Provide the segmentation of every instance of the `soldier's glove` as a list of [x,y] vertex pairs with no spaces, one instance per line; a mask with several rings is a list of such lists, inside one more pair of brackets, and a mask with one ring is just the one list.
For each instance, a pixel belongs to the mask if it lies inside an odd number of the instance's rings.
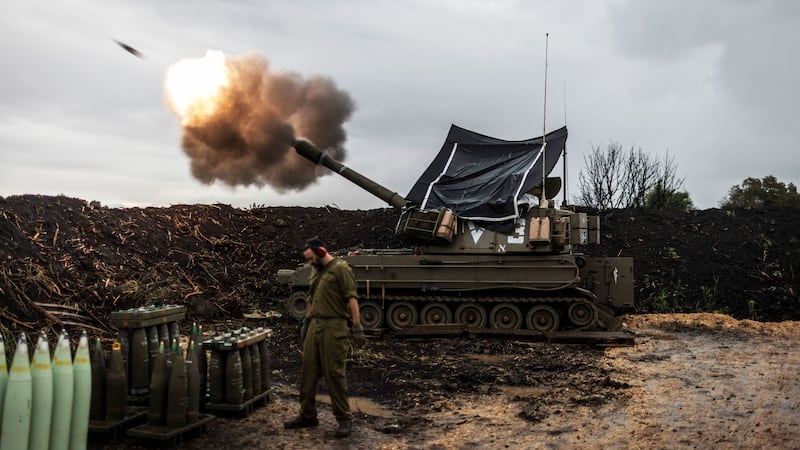
[[362,347],[365,341],[364,330],[362,324],[354,324],[352,328],[352,335],[354,343],[356,347]]
[[303,344],[308,331],[308,327],[309,319],[305,318],[303,318],[300,330],[300,345],[302,346]]

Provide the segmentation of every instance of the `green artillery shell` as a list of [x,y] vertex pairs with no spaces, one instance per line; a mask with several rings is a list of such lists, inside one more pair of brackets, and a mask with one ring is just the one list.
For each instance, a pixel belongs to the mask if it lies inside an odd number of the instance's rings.
[[252,362],[250,352],[247,347],[246,347],[239,350],[241,360],[242,360],[243,389],[244,393],[244,399],[247,400],[251,399],[253,395],[252,370]]
[[74,394],[70,435],[69,440],[69,448],[74,450],[77,449],[86,449],[87,443],[91,397],[92,374],[89,347],[89,342],[87,333],[84,329],[79,340],[73,362]]
[[219,350],[211,350],[209,365],[209,371],[208,378],[210,394],[210,402],[217,404],[224,403],[225,401],[226,384],[225,375],[225,354]]
[[53,410],[50,437],[50,450],[64,449],[68,448],[74,390],[74,381],[70,343],[66,330],[62,330],[57,342],[52,364],[53,368]]
[[24,450],[28,448],[31,419],[32,388],[31,371],[29,361],[27,338],[23,332],[19,338],[8,378],[4,403],[4,412],[0,436],[0,448],[4,450]]
[[198,328],[197,323],[193,322],[189,339],[189,342],[197,342]]
[[159,347],[159,353],[156,358],[153,369],[149,389],[149,394],[148,423],[155,426],[164,425],[168,383],[167,370],[167,356],[163,340]]
[[169,380],[171,375],[171,371],[173,366],[175,357],[178,352],[178,343],[176,339],[171,340],[166,353],[166,373],[165,371],[166,384],[168,385]]
[[4,340],[1,333],[0,335],[0,425],[2,424],[3,410],[6,387],[8,380],[8,369],[6,356],[5,351],[5,345]]
[[106,374],[105,387],[106,385],[105,402],[106,417],[112,421],[117,421],[121,420],[125,417],[127,400],[127,379],[123,364],[121,343],[117,342],[113,342],[109,361],[109,365]]
[[261,376],[261,363],[259,346],[257,344],[246,347],[249,349],[252,366],[251,373],[252,371],[252,384],[253,396],[258,395],[263,392]]
[[259,350],[261,361],[261,370],[262,392],[267,391],[270,387],[270,358],[266,340],[262,340],[258,342]]
[[49,449],[49,442],[53,401],[53,377],[50,350],[46,335],[43,331],[37,341],[31,368],[32,389],[31,426],[29,437],[29,450],[45,450]]
[[[155,359],[158,353],[160,341],[157,326],[151,326],[146,328],[147,337],[148,343],[149,361],[148,365],[151,372],[152,370]],[[149,380],[148,383],[149,386]]]
[[106,372],[105,359],[100,338],[95,338],[95,344],[92,348],[90,357],[92,374],[92,386],[90,412],[90,419],[101,421],[105,419],[106,383]]
[[187,425],[197,421],[199,416],[200,392],[200,377],[199,368],[197,362],[197,352],[195,346],[195,342],[191,341],[187,350],[186,365],[188,392],[188,401],[186,419]]
[[129,371],[130,339],[130,330],[126,328],[120,328],[118,332],[118,341],[121,347],[121,353],[126,379],[129,383]]
[[227,352],[225,371],[225,400],[227,404],[236,405],[244,403],[244,389],[243,382],[242,363],[239,351],[234,350]]
[[185,426],[186,421],[188,402],[188,387],[187,372],[184,358],[182,352],[178,351],[173,357],[173,365],[171,370],[168,388],[166,416],[166,426],[174,428]]
[[175,356],[178,354],[178,343],[177,339],[172,339],[170,342],[170,348],[168,354],[167,352],[167,357],[168,367],[171,368],[171,364],[173,364]]
[[146,395],[148,391],[149,387],[150,370],[149,365],[149,345],[146,330],[143,328],[137,328],[132,330],[130,345],[131,346],[129,363],[130,387],[130,393],[133,395]]
[[[169,334],[169,329],[167,323],[163,323],[158,326],[159,341],[161,342],[162,341],[168,344],[171,342]],[[166,349],[169,350],[169,348]]]
[[180,337],[180,330],[177,321],[172,321],[167,324],[169,333],[170,339],[174,339],[177,343]]

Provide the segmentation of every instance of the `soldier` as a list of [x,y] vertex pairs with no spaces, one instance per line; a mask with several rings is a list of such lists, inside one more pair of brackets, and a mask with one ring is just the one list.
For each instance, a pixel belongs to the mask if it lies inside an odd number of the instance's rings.
[[301,330],[303,349],[300,394],[301,411],[298,417],[283,424],[288,429],[318,426],[316,403],[317,383],[323,376],[330,393],[333,412],[338,424],[335,436],[340,438],[349,436],[352,429],[352,416],[350,411],[345,368],[347,355],[350,349],[348,321],[352,321],[352,335],[356,345],[362,345],[364,338],[363,329],[360,320],[355,278],[352,270],[346,262],[327,253],[324,242],[315,238],[305,244],[303,254],[307,262],[315,268],[311,276],[309,303]]

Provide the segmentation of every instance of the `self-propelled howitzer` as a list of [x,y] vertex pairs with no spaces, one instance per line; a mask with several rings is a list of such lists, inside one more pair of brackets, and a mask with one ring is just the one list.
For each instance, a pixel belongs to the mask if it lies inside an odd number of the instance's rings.
[[[576,211],[572,208],[555,208],[553,199],[560,189],[560,178],[547,178],[520,198],[519,215],[503,227],[462,218],[447,207],[426,209],[336,161],[308,141],[299,140],[293,145],[298,154],[341,175],[400,211],[395,233],[414,247],[405,249],[362,249],[342,257],[353,269],[357,280],[362,323],[366,329],[386,327],[397,330],[417,325],[460,323],[472,328],[525,329],[547,332],[559,330],[619,330],[622,324],[615,314],[633,307],[633,260],[625,257],[592,257],[578,252],[580,245],[599,243],[600,231],[599,217]],[[278,279],[292,288],[287,310],[299,319],[305,314],[311,265],[302,264],[293,270],[279,270]],[[532,197],[545,197],[545,201],[534,201]]]

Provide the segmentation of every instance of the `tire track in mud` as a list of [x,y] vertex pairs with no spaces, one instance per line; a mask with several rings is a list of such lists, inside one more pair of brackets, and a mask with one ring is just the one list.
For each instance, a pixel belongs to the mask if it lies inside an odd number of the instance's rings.
[[796,415],[800,404],[800,349],[796,332],[800,327],[793,322],[793,332],[783,336],[737,329],[715,328],[704,329],[656,326],[638,329],[639,342],[635,348],[609,349],[608,356],[613,366],[628,374],[633,393],[629,402],[620,410],[607,415],[605,419],[626,426],[614,429],[610,441],[627,442],[629,448],[770,448],[791,448],[800,446],[800,416]]

